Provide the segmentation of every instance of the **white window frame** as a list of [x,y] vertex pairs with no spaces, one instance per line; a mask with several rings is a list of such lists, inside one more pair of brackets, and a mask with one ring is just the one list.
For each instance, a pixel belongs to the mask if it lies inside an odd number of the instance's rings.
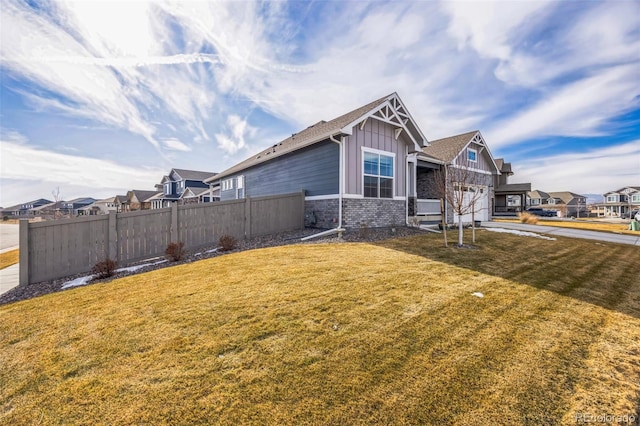
[[640,202],[640,194],[632,194],[631,197],[631,201],[632,203],[636,203]]
[[531,205],[539,205],[541,204],[541,200],[538,198],[532,198],[531,201]]
[[226,191],[234,189],[234,179],[232,178],[228,179],[226,179],[221,182],[221,191]]
[[[478,162],[478,151],[475,149],[471,148],[467,148],[467,159],[469,162],[476,163]],[[471,153],[473,153],[474,159],[471,159],[470,156]]]
[[240,175],[236,177],[236,199],[244,199],[245,197],[245,182],[244,175]]
[[[392,152],[384,151],[366,147],[361,147],[361,192],[363,197],[366,198],[386,200],[391,200],[395,199],[396,193],[397,164],[396,159],[396,154]],[[366,174],[366,176],[376,177],[379,179],[380,177],[392,179],[392,197],[380,197],[380,185],[378,184],[378,197],[369,197],[364,195],[365,191],[365,153],[380,155],[392,158],[393,170],[393,177],[381,176],[378,171],[378,175]]]
[[609,203],[613,203],[618,202],[619,198],[619,196],[617,195],[608,195],[606,198],[606,202]]

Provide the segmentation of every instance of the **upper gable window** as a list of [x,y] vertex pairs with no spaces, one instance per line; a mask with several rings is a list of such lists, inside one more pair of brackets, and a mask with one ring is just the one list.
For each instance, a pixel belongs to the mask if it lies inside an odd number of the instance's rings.
[[364,197],[377,198],[393,198],[394,164],[395,156],[391,153],[385,153],[367,150],[363,152],[363,193]]
[[477,161],[477,150],[469,148],[468,150],[467,148],[467,160],[471,162],[476,163]]

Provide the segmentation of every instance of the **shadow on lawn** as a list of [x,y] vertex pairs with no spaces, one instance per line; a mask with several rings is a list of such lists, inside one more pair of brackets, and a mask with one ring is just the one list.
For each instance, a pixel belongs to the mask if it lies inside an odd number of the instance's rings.
[[[449,247],[444,247],[442,234],[432,234],[375,242],[379,246],[400,251],[524,284],[551,291],[611,310],[635,317],[640,319],[640,293],[639,252],[638,247],[560,237],[553,241],[507,234],[500,234],[480,229],[476,233],[475,249],[461,248],[456,247],[458,232],[449,232]],[[471,244],[471,231],[465,231],[465,244]]]

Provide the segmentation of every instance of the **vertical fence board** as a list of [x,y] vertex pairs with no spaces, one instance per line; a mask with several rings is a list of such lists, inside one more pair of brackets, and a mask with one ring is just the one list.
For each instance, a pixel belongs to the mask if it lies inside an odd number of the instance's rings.
[[25,265],[21,268],[20,283],[33,283],[90,271],[94,264],[111,256],[121,265],[163,255],[168,244],[173,241],[183,241],[187,250],[217,243],[222,235],[230,235],[238,239],[299,229],[303,228],[303,217],[304,193],[281,195],[211,203],[187,205],[155,210],[139,211],[35,223],[25,223],[26,231],[20,247],[25,253]]

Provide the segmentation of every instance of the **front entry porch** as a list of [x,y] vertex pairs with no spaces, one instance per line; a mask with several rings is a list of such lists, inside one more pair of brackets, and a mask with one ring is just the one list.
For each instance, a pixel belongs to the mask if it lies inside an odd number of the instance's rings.
[[527,197],[527,192],[531,192],[531,183],[526,183],[522,184],[519,183],[515,184],[507,184],[498,186],[495,190],[495,199],[493,211],[493,216],[502,217],[510,217],[517,216],[520,212],[525,211],[527,207],[526,203]]

